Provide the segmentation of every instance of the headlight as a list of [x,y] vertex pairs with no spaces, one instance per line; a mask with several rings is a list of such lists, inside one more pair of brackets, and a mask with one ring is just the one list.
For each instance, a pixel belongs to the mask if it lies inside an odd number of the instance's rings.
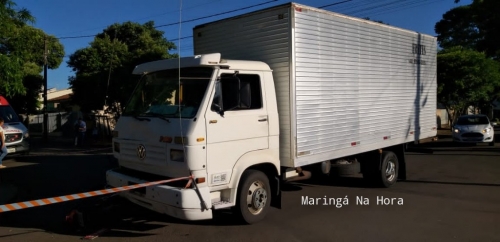
[[460,130],[458,129],[454,129],[455,134],[456,133],[460,133]]
[[491,131],[491,127],[485,129],[481,132],[485,133],[489,133]]
[[178,150],[172,149],[170,151],[170,159],[173,161],[184,161],[184,152],[182,150]]

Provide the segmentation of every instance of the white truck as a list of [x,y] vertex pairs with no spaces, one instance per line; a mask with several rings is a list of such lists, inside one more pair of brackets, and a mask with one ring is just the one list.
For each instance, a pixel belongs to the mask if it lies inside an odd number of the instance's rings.
[[271,206],[280,207],[282,182],[309,178],[312,170],[317,168],[324,173],[360,173],[370,182],[387,188],[406,176],[405,144],[436,136],[436,56],[437,46],[435,37],[294,3],[278,6],[198,26],[193,29],[195,56],[151,62],[137,66],[133,72],[142,77],[115,128],[113,141],[114,157],[119,161],[119,168],[107,171],[107,185],[114,187],[193,175],[195,182],[186,187],[186,180],[122,192],[122,196],[139,205],[180,219],[191,220],[212,219],[213,210],[232,207],[245,223],[254,223],[263,219]]

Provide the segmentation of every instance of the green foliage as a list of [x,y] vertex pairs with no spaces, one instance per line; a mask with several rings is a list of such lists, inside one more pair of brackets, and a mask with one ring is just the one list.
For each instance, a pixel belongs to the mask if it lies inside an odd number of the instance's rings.
[[439,52],[437,57],[438,89],[438,100],[449,108],[455,110],[462,114],[468,106],[481,104],[490,102],[492,96],[500,86],[500,63],[489,58],[483,53],[461,47],[450,47]]
[[164,32],[154,29],[154,22],[148,22],[142,25],[137,23],[130,22],[126,22],[121,24],[113,24],[97,35],[88,47],[78,50],[70,56],[68,64],[77,75],[70,77],[69,82],[73,91],[73,101],[81,106],[82,110],[86,111],[98,109],[102,109],[104,104],[119,103],[123,105],[127,102],[133,89],[137,83],[138,77],[132,75],[133,68],[140,63],[176,57],[177,55],[168,54],[170,50],[175,49],[175,45],[163,37]]
[[438,35],[438,40],[442,48],[446,48],[454,46],[461,46],[485,52],[487,56],[492,57],[496,59],[500,59],[500,27],[500,1],[496,0],[474,0],[472,4],[458,7],[451,9],[443,15],[443,19],[436,23],[435,30]]
[[26,8],[15,10],[16,5],[13,1],[7,0],[0,0],[0,92],[10,98],[15,109],[19,112],[35,112],[38,105],[38,95],[42,85],[42,78],[41,73],[43,69],[44,59],[44,41],[47,41],[47,49],[49,53],[47,60],[48,68],[54,69],[59,67],[65,54],[62,44],[53,36],[49,36],[41,30],[28,25],[28,23],[33,23],[35,19]]

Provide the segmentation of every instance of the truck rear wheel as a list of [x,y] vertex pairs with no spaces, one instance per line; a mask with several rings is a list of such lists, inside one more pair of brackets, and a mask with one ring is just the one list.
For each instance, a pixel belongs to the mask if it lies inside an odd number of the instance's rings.
[[256,223],[262,220],[267,214],[270,208],[271,200],[271,190],[268,177],[263,172],[256,170],[248,170],[243,173],[238,190],[237,200],[235,208],[238,215],[242,221],[248,224]]
[[395,153],[390,151],[382,151],[382,158],[381,165],[379,166],[372,165],[367,172],[363,174],[364,178],[371,183],[375,183],[376,186],[381,186],[387,188],[395,184],[398,178],[399,163],[397,157]]

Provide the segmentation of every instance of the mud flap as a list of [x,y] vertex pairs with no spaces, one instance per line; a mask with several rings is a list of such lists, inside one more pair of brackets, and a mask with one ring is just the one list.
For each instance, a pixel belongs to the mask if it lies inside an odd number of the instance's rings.
[[394,150],[396,155],[398,159],[399,166],[398,173],[398,180],[403,181],[407,179],[406,160],[405,151],[405,147],[403,144],[401,147]]
[[272,193],[271,206],[277,208],[277,209],[281,209],[282,203],[281,181],[281,179],[279,176],[275,176],[273,181],[272,179],[271,182],[271,186],[272,188],[275,192]]

